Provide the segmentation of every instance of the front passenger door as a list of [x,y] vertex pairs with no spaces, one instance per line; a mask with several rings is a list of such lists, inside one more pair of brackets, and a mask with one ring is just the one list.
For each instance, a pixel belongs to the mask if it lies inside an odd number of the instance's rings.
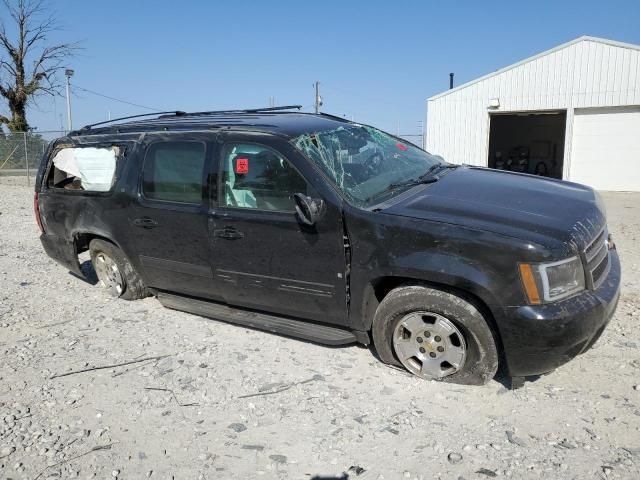
[[260,143],[237,134],[228,138],[220,153],[217,204],[210,213],[210,230],[212,249],[212,260],[216,284],[221,286],[225,299],[228,303],[255,309],[337,324],[345,324],[347,315],[345,277],[345,262],[341,213],[337,206],[327,204],[325,214],[314,227],[302,226],[296,215],[293,198],[294,193],[318,196],[294,166],[277,148],[277,142]]

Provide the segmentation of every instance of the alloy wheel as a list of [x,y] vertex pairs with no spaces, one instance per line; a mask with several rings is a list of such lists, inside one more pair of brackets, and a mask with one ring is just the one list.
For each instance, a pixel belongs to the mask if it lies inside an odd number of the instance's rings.
[[411,373],[426,379],[438,379],[454,374],[463,368],[467,350],[465,340],[461,332],[452,321],[439,314],[423,311],[416,311],[406,315],[398,322],[393,334],[393,345],[396,356],[400,361]]
[[99,280],[102,286],[108,289],[112,296],[117,297],[121,296],[125,288],[125,283],[120,271],[115,261],[105,253],[101,252],[96,255],[95,269]]

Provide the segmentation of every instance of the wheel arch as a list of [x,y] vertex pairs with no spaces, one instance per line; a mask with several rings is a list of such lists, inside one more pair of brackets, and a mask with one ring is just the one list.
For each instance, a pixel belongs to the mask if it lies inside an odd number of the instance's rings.
[[416,278],[401,276],[381,276],[370,281],[365,287],[362,306],[362,321],[366,327],[366,331],[371,331],[374,315],[380,303],[391,291],[399,287],[413,285],[431,288],[453,294],[472,304],[478,309],[485,319],[493,335],[500,358],[500,363],[502,363],[504,352],[501,336],[495,317],[488,305],[482,297],[472,290],[462,288],[442,283]]
[[[139,273],[136,266],[131,261],[124,250],[120,246],[117,242],[106,236],[89,232],[81,232],[74,234],[74,244],[75,242],[79,251],[88,251],[92,241],[99,240],[113,248],[112,252],[108,253],[118,265],[119,270],[125,285],[123,292],[119,292],[119,296],[126,300],[135,300],[143,298],[152,293],[150,289],[146,288],[144,279]],[[92,254],[92,260],[95,269],[95,262]]]
[[122,249],[118,243],[112,239],[104,235],[96,233],[90,232],[76,232],[73,236],[73,240],[76,246],[76,250],[78,254],[82,253],[88,250],[91,241],[95,239],[99,239],[112,244],[122,251]]
[[101,240],[116,247],[133,267],[138,271],[139,266],[131,262],[131,258],[123,249],[119,243],[111,238],[110,236],[90,231],[80,231],[74,233],[72,237],[72,241],[75,247],[76,255],[79,264],[79,255],[89,250],[90,243],[94,240]]

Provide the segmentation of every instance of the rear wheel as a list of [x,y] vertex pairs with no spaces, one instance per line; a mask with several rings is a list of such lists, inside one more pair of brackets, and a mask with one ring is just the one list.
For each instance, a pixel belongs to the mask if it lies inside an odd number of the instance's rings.
[[454,294],[422,286],[405,286],[393,290],[381,302],[376,312],[372,329],[374,343],[379,356],[384,362],[404,367],[415,375],[425,379],[464,384],[485,384],[495,375],[498,365],[498,353],[493,335],[481,312],[473,304]]
[[96,239],[91,241],[89,246],[91,259],[94,268],[98,278],[99,284],[109,292],[113,297],[120,298],[127,300],[134,300],[146,297],[148,293],[142,280],[128,260],[120,249],[114,245],[106,241]]

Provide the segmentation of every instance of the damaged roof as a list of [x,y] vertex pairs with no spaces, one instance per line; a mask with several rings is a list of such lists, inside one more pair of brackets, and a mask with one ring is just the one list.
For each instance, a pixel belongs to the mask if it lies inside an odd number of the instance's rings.
[[278,134],[291,138],[296,137],[304,133],[330,130],[338,128],[342,124],[351,122],[345,119],[324,113],[317,114],[287,111],[250,110],[240,111],[187,113],[183,112],[170,112],[151,119],[138,119],[126,122],[102,126],[90,125],[70,133],[69,136],[78,136],[129,133],[138,133],[154,131],[174,131],[224,129],[231,129],[261,131]]

